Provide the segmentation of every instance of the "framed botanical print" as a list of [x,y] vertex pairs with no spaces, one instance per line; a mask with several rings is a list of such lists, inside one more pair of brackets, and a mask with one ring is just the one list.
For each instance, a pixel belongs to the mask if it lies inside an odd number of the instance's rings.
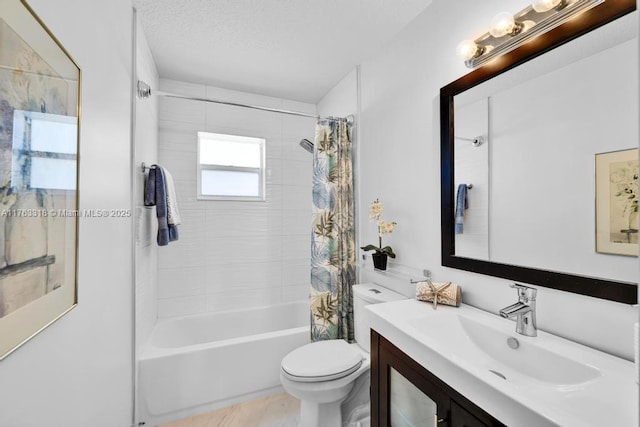
[[0,0],[0,361],[74,307],[77,302],[76,270],[78,203],[78,165],[80,70],[69,54],[24,0]]
[[595,161],[596,191],[596,251],[603,253],[638,256],[638,231],[639,227],[638,216],[638,149],[628,149],[619,151],[596,154]]

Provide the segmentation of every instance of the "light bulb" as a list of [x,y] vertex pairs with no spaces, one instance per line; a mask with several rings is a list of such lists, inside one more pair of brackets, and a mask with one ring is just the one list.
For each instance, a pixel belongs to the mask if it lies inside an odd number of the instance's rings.
[[456,49],[456,53],[458,57],[465,61],[478,56],[479,47],[474,41],[470,40],[463,40],[457,45]]
[[562,1],[563,0],[534,0],[531,5],[534,10],[539,13],[548,11],[554,8],[559,5]]
[[501,12],[492,19],[490,28],[489,32],[491,36],[498,38],[504,36],[513,32],[516,25],[515,19],[511,13],[505,12]]

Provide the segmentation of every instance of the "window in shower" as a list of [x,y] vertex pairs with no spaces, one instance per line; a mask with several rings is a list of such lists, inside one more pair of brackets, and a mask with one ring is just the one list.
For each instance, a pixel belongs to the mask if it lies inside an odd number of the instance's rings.
[[198,132],[198,199],[205,200],[234,200],[265,201],[265,139],[252,137],[214,133],[204,132]]

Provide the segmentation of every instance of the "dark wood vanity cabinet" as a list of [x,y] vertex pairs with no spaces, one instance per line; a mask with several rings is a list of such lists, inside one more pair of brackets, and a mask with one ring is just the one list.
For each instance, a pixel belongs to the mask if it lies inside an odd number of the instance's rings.
[[409,425],[422,426],[465,427],[496,427],[504,425],[471,402],[416,362],[375,331],[371,329],[371,423],[372,427],[403,426]]

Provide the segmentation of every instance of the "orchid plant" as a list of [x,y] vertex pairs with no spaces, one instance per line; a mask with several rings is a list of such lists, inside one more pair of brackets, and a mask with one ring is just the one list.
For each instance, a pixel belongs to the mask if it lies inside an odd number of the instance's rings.
[[367,251],[375,250],[376,253],[385,254],[392,258],[396,258],[395,254],[390,246],[382,247],[382,235],[393,232],[393,230],[397,223],[384,221],[380,219],[383,209],[381,202],[377,199],[369,206],[369,219],[376,222],[378,228],[379,246],[371,245],[371,244],[361,247],[362,250]]

